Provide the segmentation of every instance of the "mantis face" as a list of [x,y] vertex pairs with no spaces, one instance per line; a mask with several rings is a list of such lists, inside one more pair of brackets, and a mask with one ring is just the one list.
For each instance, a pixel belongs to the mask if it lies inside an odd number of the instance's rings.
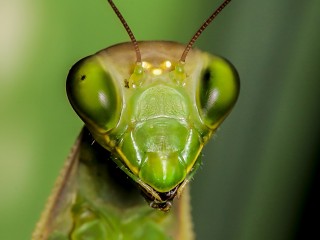
[[70,71],[67,80],[67,89],[68,97],[73,108],[84,122],[94,138],[98,143],[113,154],[113,159],[124,172],[138,184],[147,200],[152,207],[168,210],[174,197],[180,194],[186,184],[190,180],[200,164],[200,154],[203,147],[234,106],[239,93],[239,79],[235,68],[227,61],[222,58],[197,50],[190,51],[186,62],[182,63],[178,61],[185,46],[178,43],[161,41],[139,42],[143,62],[137,63],[131,42],[113,46],[81,60],[74,65]]

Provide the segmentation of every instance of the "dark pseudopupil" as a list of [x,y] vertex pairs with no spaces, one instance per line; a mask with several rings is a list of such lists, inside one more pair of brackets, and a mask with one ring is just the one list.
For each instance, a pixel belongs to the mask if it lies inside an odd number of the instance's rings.
[[204,82],[202,82],[204,89],[207,89],[209,86],[210,80],[212,77],[212,76],[211,72],[209,68],[207,68],[204,72],[202,77],[202,81]]
[[81,78],[81,80],[85,80],[86,79],[86,75],[82,75]]
[[[203,98],[206,94],[208,90],[209,92],[210,85],[210,81],[212,77],[212,73],[208,67],[203,73],[202,77],[201,81],[202,80],[200,84],[202,85],[201,87],[202,91],[201,89],[202,95],[201,93],[202,98],[201,96],[202,100]],[[206,92],[202,92],[203,90]]]

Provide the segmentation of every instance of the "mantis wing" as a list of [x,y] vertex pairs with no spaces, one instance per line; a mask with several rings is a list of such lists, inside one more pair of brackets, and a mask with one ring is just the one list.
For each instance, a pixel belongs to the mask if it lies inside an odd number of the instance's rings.
[[180,199],[176,199],[170,212],[164,212],[150,208],[131,179],[122,172],[112,160],[112,154],[94,141],[88,130],[84,127],[74,145],[49,199],[32,237],[33,240],[97,239],[101,240],[124,239],[132,240],[145,239],[168,239],[183,240],[194,239],[190,210],[188,188],[182,195]]

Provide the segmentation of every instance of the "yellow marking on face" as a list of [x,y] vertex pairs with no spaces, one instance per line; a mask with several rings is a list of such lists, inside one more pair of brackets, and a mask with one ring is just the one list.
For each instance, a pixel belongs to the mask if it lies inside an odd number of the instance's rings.
[[150,63],[151,62],[143,61],[142,64],[142,68],[146,71],[150,73],[155,76],[159,76],[163,74],[164,72],[171,71],[173,66],[172,62],[168,60],[165,61],[161,63],[162,64],[156,66]]
[[159,68],[153,68],[152,70],[152,74],[158,76],[162,74],[163,70]]
[[148,70],[153,66],[151,64],[145,61],[142,62],[142,67],[147,70]]
[[170,61],[165,61],[164,64],[166,68],[171,68],[172,64]]

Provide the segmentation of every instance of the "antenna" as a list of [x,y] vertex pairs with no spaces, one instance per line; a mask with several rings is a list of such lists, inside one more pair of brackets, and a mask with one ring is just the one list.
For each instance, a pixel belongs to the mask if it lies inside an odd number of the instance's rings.
[[109,3],[112,8],[121,22],[129,36],[134,47],[136,53],[137,63],[141,63],[141,55],[139,47],[137,42],[134,36],[134,35],[131,30],[126,21],[118,9],[115,5],[112,0],[108,0]]
[[226,0],[212,13],[200,27],[197,31],[193,36],[187,45],[180,59],[180,62],[184,63],[186,59],[188,53],[194,44],[195,42],[201,34],[213,20],[223,9],[225,7],[232,1],[230,0]]

